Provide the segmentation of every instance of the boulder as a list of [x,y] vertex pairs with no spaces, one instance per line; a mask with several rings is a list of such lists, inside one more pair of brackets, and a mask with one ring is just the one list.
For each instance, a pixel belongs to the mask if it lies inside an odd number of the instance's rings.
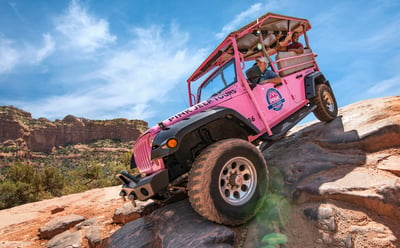
[[63,232],[81,222],[85,220],[85,218],[79,215],[73,214],[69,215],[56,217],[55,218],[48,222],[43,226],[39,228],[39,238],[42,239],[50,239],[56,235]]
[[152,199],[145,201],[136,201],[136,206],[135,206],[130,202],[128,202],[121,207],[116,209],[112,218],[113,219],[113,223],[120,224],[125,224],[133,220],[137,219],[150,213],[155,209],[159,207]]
[[82,241],[81,243],[82,238],[80,232],[78,231],[71,232],[69,231],[65,231],[53,237],[46,245],[47,248],[64,248],[68,247],[71,248],[78,248],[82,247]]
[[84,232],[84,236],[86,239],[88,243],[89,248],[98,248],[103,246],[104,242],[108,239],[108,235],[104,233],[104,226],[100,223],[94,218],[92,218],[84,221],[78,224],[73,228],[76,230],[80,230]]
[[210,222],[198,215],[191,207],[187,199],[166,206],[156,210],[149,215],[130,222],[126,224],[109,237],[107,247],[129,248],[133,247],[139,248],[152,247],[233,247],[234,243],[234,231],[228,227]]
[[[400,96],[367,100],[341,108],[338,117],[330,123],[313,122],[293,129],[286,138],[271,145],[264,153],[268,166],[273,173],[272,180],[273,184],[283,186],[278,191],[290,199],[292,213],[281,232],[288,236],[286,247],[400,247],[400,230],[397,225],[400,220],[400,183],[399,170],[400,136]],[[262,239],[259,235],[256,239]]]

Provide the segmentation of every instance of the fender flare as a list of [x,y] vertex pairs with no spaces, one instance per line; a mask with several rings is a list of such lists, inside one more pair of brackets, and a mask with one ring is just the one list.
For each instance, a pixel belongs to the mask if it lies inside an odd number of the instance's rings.
[[329,82],[320,71],[316,71],[306,76],[304,82],[305,80],[305,85],[306,99],[310,99],[316,96],[316,85],[321,83],[326,84],[329,86],[330,86]]
[[[165,130],[163,130],[154,137],[153,144],[153,149],[151,153],[151,159],[161,158],[171,154],[179,150],[180,143],[186,135],[203,126],[213,121],[224,118],[232,119],[232,121],[238,121],[245,130],[251,135],[259,134],[260,130],[255,126],[245,117],[233,109],[221,107],[215,107],[202,111],[192,116],[185,118],[178,122],[172,125]],[[169,138],[176,138],[178,141],[178,146],[174,148],[168,148],[166,144]]]

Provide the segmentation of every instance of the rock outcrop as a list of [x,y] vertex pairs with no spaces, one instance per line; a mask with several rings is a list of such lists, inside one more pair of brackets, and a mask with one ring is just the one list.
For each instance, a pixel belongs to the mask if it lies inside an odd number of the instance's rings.
[[131,247],[223,247],[233,247],[234,243],[234,233],[232,229],[222,225],[218,225],[208,221],[197,214],[191,207],[187,199],[168,205],[155,211],[149,215],[126,224],[114,234],[109,239],[107,247],[114,247],[118,248]]
[[152,200],[150,199],[146,201],[137,201],[135,206],[130,202],[127,203],[121,207],[115,210],[113,217],[113,223],[118,224],[125,224],[131,221],[139,218],[149,214],[156,209],[160,207]]
[[[284,139],[270,146],[264,153],[270,169],[274,174],[272,178],[273,184],[282,186],[277,192],[290,200],[290,214],[280,231],[289,237],[285,247],[400,247],[400,179],[399,175],[400,169],[399,157],[400,153],[400,96],[367,100],[352,104],[341,109],[338,118],[329,123],[314,122],[296,128]],[[246,240],[261,240],[262,236],[250,234]]]
[[71,115],[66,116],[63,120],[50,121],[44,118],[33,119],[30,113],[21,110],[11,106],[0,106],[0,143],[10,140],[18,140],[26,145],[30,151],[39,152],[44,152],[49,153],[54,147],[63,146],[69,144],[88,143],[100,139],[115,139],[124,142],[136,140],[138,136],[147,129],[147,122],[140,120],[117,119],[104,121],[96,120],[90,120],[82,118],[78,118]]
[[49,222],[47,223],[39,229],[39,237],[42,239],[50,239],[57,235],[58,234],[63,232],[68,229],[85,220],[85,218],[79,215],[73,214],[74,215],[61,216],[53,219]]
[[[265,247],[284,243],[286,247],[400,247],[400,179],[399,175],[400,169],[399,159],[400,153],[400,97],[391,97],[364,101],[342,108],[338,117],[330,123],[313,122],[297,128],[290,132],[287,137],[271,145],[264,153],[270,172],[271,188],[264,207],[257,217],[238,231],[231,228],[232,233],[225,228],[220,231],[221,225],[207,222],[207,227],[222,235],[212,236],[212,232],[203,233],[203,228],[192,229],[200,220],[190,209],[184,201],[176,205],[168,206],[154,212],[148,217],[144,217],[127,224],[112,235],[109,240],[110,247],[129,247],[133,243],[140,247],[172,247],[192,245],[191,241],[196,241],[196,247]],[[197,237],[204,237],[203,243]],[[177,210],[181,218],[177,217]],[[191,230],[190,234],[185,230]]]

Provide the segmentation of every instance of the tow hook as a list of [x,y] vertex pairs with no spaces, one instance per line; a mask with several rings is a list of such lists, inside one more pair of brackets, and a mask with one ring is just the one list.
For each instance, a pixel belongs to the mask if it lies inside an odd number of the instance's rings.
[[137,207],[137,204],[136,203],[134,194],[130,193],[132,194],[129,194],[128,198],[131,202],[133,206],[133,207]]
[[125,202],[126,200],[126,192],[123,190],[121,190],[119,194],[123,199]]
[[[128,200],[130,200],[133,206],[133,207],[137,207],[136,201],[135,200],[135,196],[133,192],[131,192],[128,196]],[[125,202],[126,200],[127,194],[125,190],[121,190],[119,194],[123,199]]]

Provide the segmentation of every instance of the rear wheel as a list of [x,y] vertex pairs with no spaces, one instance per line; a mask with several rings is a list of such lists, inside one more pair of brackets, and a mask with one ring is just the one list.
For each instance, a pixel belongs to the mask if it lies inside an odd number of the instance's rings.
[[245,223],[253,217],[261,207],[266,194],[268,183],[268,172],[265,160],[260,151],[253,145],[245,140],[237,139],[226,139],[213,144],[208,147],[196,158],[189,176],[188,189],[189,199],[192,206],[200,215],[210,220],[221,224],[232,225],[239,225]]
[[338,111],[337,103],[334,95],[331,89],[328,85],[324,84],[318,84],[320,85],[316,85],[316,95],[313,99],[313,103],[318,107],[314,110],[314,114],[320,121],[327,122],[331,121],[336,118]]

